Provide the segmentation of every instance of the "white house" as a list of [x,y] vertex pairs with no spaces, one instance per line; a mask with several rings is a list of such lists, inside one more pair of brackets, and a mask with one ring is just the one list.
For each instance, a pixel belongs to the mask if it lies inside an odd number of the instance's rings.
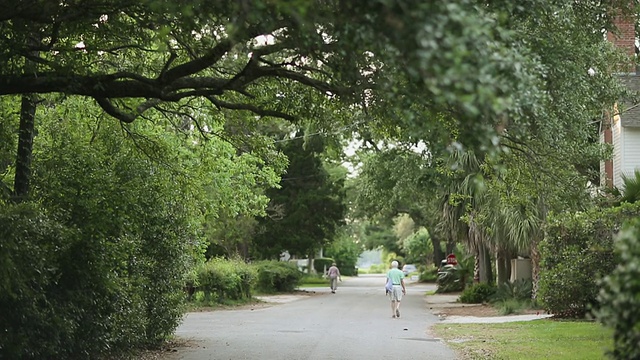
[[[612,145],[613,151],[612,160],[601,163],[601,185],[613,186],[619,188],[623,186],[622,175],[633,176],[635,170],[640,170],[640,104],[627,102],[617,103],[613,113],[602,125],[600,135],[601,141]],[[615,22],[620,33],[616,35],[609,33],[607,38],[618,47],[626,52],[633,61],[628,72],[620,75],[624,84],[632,91],[640,92],[640,78],[635,64],[636,50],[635,18],[618,17]]]

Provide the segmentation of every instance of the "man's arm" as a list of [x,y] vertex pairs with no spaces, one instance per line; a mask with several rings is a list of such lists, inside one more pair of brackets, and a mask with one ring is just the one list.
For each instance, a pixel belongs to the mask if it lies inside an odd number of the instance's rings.
[[402,290],[404,294],[405,292],[406,294],[406,291],[404,279],[401,279]]

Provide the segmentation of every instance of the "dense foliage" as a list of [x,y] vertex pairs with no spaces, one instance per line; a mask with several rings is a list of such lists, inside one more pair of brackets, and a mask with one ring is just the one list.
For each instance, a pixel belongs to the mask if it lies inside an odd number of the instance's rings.
[[[2,332],[13,334],[0,347],[3,357],[12,358],[91,357],[128,352],[135,348],[157,345],[172,334],[182,315],[183,289],[190,270],[202,255],[201,243],[204,215],[224,212],[259,213],[267,202],[255,184],[275,180],[273,169],[267,166],[255,167],[260,159],[247,154],[238,156],[230,144],[217,141],[194,144],[193,136],[167,133],[161,120],[122,126],[99,115],[95,108],[74,99],[58,99],[56,106],[42,107],[32,165],[33,173],[31,198],[39,200],[15,205],[3,203],[3,232],[1,273],[12,274],[12,282],[1,282],[3,303],[16,309],[2,324]],[[247,200],[233,202],[242,193]]]
[[437,286],[436,293],[442,293],[457,292],[465,289],[465,274],[460,267],[455,266],[451,265],[447,265],[438,271],[438,275],[436,281]]
[[333,258],[323,257],[319,258],[315,258],[313,261],[313,266],[316,273],[320,274],[324,274],[326,271],[335,261]]
[[293,291],[297,286],[302,278],[303,274],[298,269],[295,263],[276,261],[270,260],[272,261],[261,261],[256,263],[255,266],[257,269],[258,276],[256,286],[257,290],[264,293],[287,292]]
[[352,238],[343,234],[343,235],[337,238],[326,250],[326,255],[334,259],[342,275],[350,276],[357,275],[356,270],[357,272],[356,266],[359,256],[363,250],[361,246],[354,242]]
[[638,345],[640,341],[640,314],[637,310],[640,306],[640,300],[637,296],[640,292],[640,221],[636,218],[625,225],[615,240],[615,249],[620,261],[612,273],[603,279],[602,288],[598,296],[599,309],[596,313],[598,320],[614,330],[614,349],[610,354],[613,359],[635,359],[640,358],[640,349]]
[[625,220],[640,216],[640,204],[624,204],[616,208],[594,209],[586,212],[574,214],[570,213],[560,214],[551,219],[546,231],[546,235],[540,246],[543,261],[540,280],[539,299],[545,310],[557,316],[568,317],[584,317],[592,306],[596,306],[600,280],[614,269],[618,263],[613,250],[613,238]]
[[202,292],[205,303],[223,303],[230,300],[243,300],[250,299],[252,295],[252,289],[257,284],[258,272],[256,268],[251,266],[240,259],[228,260],[220,258],[212,258],[199,267],[197,274],[196,291]]
[[268,215],[259,219],[257,233],[254,237],[255,247],[255,258],[271,259],[276,258],[284,251],[300,258],[313,255],[323,247],[333,241],[340,227],[344,222],[346,210],[343,187],[344,177],[334,178],[325,167],[322,156],[324,148],[323,140],[315,138],[305,141],[303,132],[298,132],[294,138],[284,138],[278,146],[288,158],[289,162],[279,188],[267,189],[266,194],[270,199],[268,210]]
[[[0,307],[5,310],[0,313],[0,331],[4,334],[0,339],[0,358],[43,358],[70,355],[77,353],[87,354],[95,349],[95,344],[86,342],[78,317],[84,312],[78,301],[101,301],[93,298],[94,293],[76,300],[76,293],[82,294],[82,288],[69,289],[59,285],[61,270],[73,256],[73,246],[77,247],[80,236],[79,231],[64,226],[46,213],[35,204],[14,205],[3,203],[0,207],[0,260]],[[99,334],[94,333],[97,343],[111,340],[111,345],[125,345],[128,339],[107,339],[104,333]],[[70,281],[76,276],[86,275],[84,271],[71,269],[62,280]]]
[[496,289],[495,285],[484,283],[478,283],[467,287],[463,291],[458,300],[462,303],[470,303],[475,304],[488,302],[496,293]]
[[[0,16],[0,179],[4,238],[0,244],[0,275],[0,299],[9,306],[21,302],[0,331],[13,334],[0,348],[6,358],[90,357],[156,343],[170,334],[177,324],[184,279],[196,280],[193,265],[202,260],[203,244],[208,244],[209,256],[240,254],[245,257],[276,258],[284,249],[305,257],[332,242],[345,215],[341,177],[332,175],[321,151],[315,151],[317,137],[354,137],[377,155],[364,159],[358,206],[367,221],[361,239],[367,249],[383,246],[401,257],[406,250],[389,228],[397,213],[409,214],[417,226],[428,228],[436,263],[442,255],[440,243],[464,242],[471,253],[482,257],[483,281],[490,281],[491,256],[504,260],[514,252],[531,250],[535,274],[540,227],[549,211],[580,210],[589,204],[586,187],[602,154],[596,144],[599,121],[622,93],[615,74],[623,61],[604,40],[602,30],[611,30],[612,9],[630,5],[617,0],[594,2],[535,1],[531,2],[464,0],[414,2],[406,0],[343,1],[227,0],[100,0],[80,1],[16,0]],[[566,224],[573,235],[562,233],[558,225],[545,244],[545,302],[558,311],[594,300],[592,276],[606,273],[612,257],[606,227],[616,222],[607,217],[596,229],[601,239],[593,239],[588,224]],[[268,129],[276,117],[318,135],[280,136],[278,143],[291,161],[279,189],[272,189],[285,166]],[[297,275],[275,264],[260,281],[265,287],[289,289]],[[23,321],[33,321],[38,328],[32,334],[22,331]]]
[[523,301],[531,302],[532,286],[532,281],[529,279],[521,279],[513,282],[508,282],[499,284],[496,288],[496,292],[491,299],[492,302],[501,302],[510,300]]

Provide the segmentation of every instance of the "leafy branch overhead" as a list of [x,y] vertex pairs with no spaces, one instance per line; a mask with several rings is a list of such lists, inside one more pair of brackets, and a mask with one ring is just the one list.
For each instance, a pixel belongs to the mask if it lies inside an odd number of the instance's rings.
[[[261,81],[271,78],[281,79],[284,83],[295,82],[314,88],[324,94],[347,95],[350,89],[335,84],[313,52],[323,55],[331,45],[322,41],[312,44],[291,38],[286,32],[296,32],[300,26],[289,16],[281,14],[268,21],[261,19],[272,10],[235,2],[167,3],[160,1],[144,1],[136,3],[116,1],[91,1],[50,3],[45,1],[19,1],[16,7],[0,18],[0,42],[7,51],[0,55],[3,66],[0,95],[36,93],[62,93],[92,97],[110,115],[124,122],[131,122],[147,110],[162,102],[174,102],[193,97],[205,97],[218,108],[250,111],[258,115],[280,117],[292,120],[293,116],[277,109],[277,104],[259,105],[252,104],[253,90]],[[128,109],[115,105],[114,99],[139,98],[138,106]],[[32,72],[22,71],[25,59],[37,64],[37,70]]]
[[[523,24],[538,18],[540,14],[562,14],[563,8],[584,6],[549,3],[537,3],[527,8],[507,2],[489,2],[462,0],[443,2],[375,1],[361,2],[329,0],[290,3],[285,1],[241,1],[91,0],[77,1],[17,0],[0,15],[0,95],[60,93],[92,97],[107,113],[123,122],[131,122],[158,104],[197,97],[207,98],[214,108],[247,111],[258,115],[295,120],[311,100],[310,96],[338,99],[347,106],[367,109],[371,128],[388,131],[395,126],[437,128],[438,122],[419,120],[427,114],[444,114],[467,126],[460,126],[475,134],[499,131],[532,121],[543,114],[547,93],[543,79],[549,74],[522,30],[513,25],[517,19]],[[585,23],[585,30],[606,27],[607,3],[587,11],[602,23]],[[293,106],[290,99],[299,99],[301,87],[318,91],[305,94],[306,100]]]

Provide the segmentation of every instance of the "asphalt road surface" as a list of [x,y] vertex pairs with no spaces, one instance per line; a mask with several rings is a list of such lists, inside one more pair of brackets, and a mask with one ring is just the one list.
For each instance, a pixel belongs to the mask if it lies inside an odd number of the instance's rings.
[[439,320],[429,312],[424,301],[424,292],[433,288],[427,285],[409,284],[401,306],[401,318],[392,319],[389,298],[384,295],[384,277],[363,275],[340,282],[337,294],[331,294],[329,288],[313,288],[321,294],[264,308],[193,313],[187,314],[181,326],[177,329],[176,337],[189,340],[189,345],[168,356],[166,360],[237,359],[310,359],[314,360],[341,359],[391,359],[400,360],[423,359],[455,359],[455,354],[440,341],[432,337],[427,331],[429,326]]

